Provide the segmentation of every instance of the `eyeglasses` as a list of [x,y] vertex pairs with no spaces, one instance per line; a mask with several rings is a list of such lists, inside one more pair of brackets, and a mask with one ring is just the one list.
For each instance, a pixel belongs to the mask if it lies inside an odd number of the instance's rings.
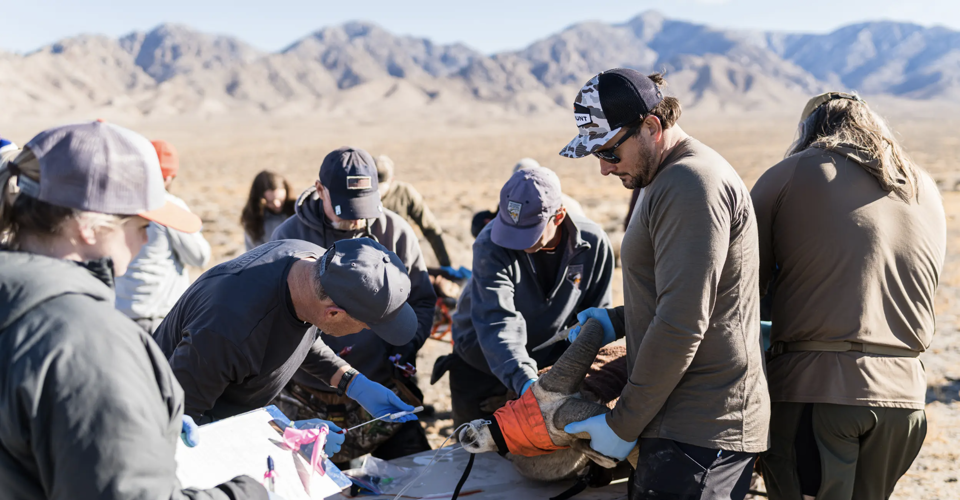
[[593,152],[592,154],[598,158],[608,163],[615,164],[619,163],[622,160],[615,153],[619,146],[620,146],[628,139],[635,134],[639,127],[631,127],[627,132],[618,142],[611,147],[606,149]]

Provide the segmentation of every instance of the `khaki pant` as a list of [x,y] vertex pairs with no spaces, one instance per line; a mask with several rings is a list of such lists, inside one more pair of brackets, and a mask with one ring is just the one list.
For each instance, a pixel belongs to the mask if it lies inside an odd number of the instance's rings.
[[[899,479],[908,469],[918,454],[926,434],[926,418],[923,410],[814,403],[812,407],[812,431],[819,452],[821,481],[816,500],[878,500],[890,497]],[[795,446],[797,434],[806,403],[782,403],[772,403],[770,434],[771,438],[771,449],[761,455],[760,467],[771,500],[798,500],[802,498]]]

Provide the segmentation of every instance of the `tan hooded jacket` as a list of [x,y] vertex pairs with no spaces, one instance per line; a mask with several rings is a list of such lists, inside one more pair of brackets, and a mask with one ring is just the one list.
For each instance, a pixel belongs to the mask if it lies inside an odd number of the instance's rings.
[[[868,170],[877,168],[877,162],[854,148],[842,147],[831,150],[813,147],[779,162],[762,175],[751,192],[757,215],[760,249],[760,294],[765,294],[769,285],[773,284],[772,342],[820,341],[825,342],[851,341],[923,351],[929,347],[935,331],[934,297],[945,256],[946,228],[942,200],[933,180],[923,172],[918,179],[919,197],[908,203],[884,189]],[[788,352],[769,359],[768,374],[772,402],[808,402],[924,409],[926,386],[925,372],[919,358],[886,356],[856,352]]]

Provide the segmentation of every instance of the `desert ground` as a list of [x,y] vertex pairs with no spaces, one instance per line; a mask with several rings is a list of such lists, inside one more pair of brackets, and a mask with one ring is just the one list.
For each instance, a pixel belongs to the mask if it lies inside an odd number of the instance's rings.
[[[447,121],[411,116],[377,120],[373,118],[266,118],[257,116],[197,119],[115,120],[152,138],[163,138],[175,144],[181,154],[181,172],[171,191],[185,200],[204,220],[204,232],[214,249],[213,265],[243,253],[243,236],[238,219],[252,179],[263,168],[285,174],[297,190],[312,185],[324,154],[344,144],[391,156],[397,165],[397,178],[410,182],[422,193],[446,231],[454,264],[471,266],[470,216],[476,211],[495,207],[500,188],[518,159],[529,156],[558,172],[565,192],[580,201],[589,216],[614,236],[621,231],[629,195],[616,178],[601,177],[596,159],[568,160],[556,154],[576,132],[570,116],[559,114],[515,121],[496,116]],[[948,215],[948,256],[937,298],[938,332],[929,351],[922,358],[928,373],[928,434],[921,454],[894,493],[896,499],[960,499],[960,452],[954,443],[960,442],[960,255],[956,252],[960,231],[960,192],[955,192],[960,148],[956,115],[930,108],[917,112],[891,112],[889,118],[915,161],[943,182],[943,199]],[[797,102],[796,109],[777,115],[760,116],[686,113],[680,121],[685,130],[723,154],[740,173],[750,187],[764,170],[781,159],[795,132],[795,118],[803,104]],[[427,385],[434,358],[450,351],[450,343],[431,340],[422,352],[419,364],[428,404],[434,405],[438,414],[425,423],[436,446],[451,432],[449,390],[446,377],[433,387]],[[38,131],[63,120],[52,119],[0,124],[0,132],[22,144]],[[615,303],[623,303],[618,271],[615,281]],[[429,245],[423,242],[424,254],[435,263]]]

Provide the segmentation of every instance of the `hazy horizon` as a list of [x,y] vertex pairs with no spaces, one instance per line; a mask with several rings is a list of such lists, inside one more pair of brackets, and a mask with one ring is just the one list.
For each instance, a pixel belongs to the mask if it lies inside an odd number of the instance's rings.
[[[392,2],[377,0],[358,5],[349,4],[319,5],[301,0],[275,0],[268,9],[239,6],[232,2],[171,0],[161,5],[135,5],[115,0],[93,0],[81,3],[58,0],[38,0],[23,7],[4,11],[4,29],[0,31],[0,49],[21,54],[33,51],[62,39],[83,34],[97,34],[116,38],[134,31],[146,31],[165,23],[185,25],[202,32],[233,36],[260,50],[275,52],[321,28],[351,21],[370,21],[396,34],[425,38],[440,44],[461,43],[486,54],[519,49],[577,23],[592,21],[622,23],[646,11],[655,10],[669,18],[725,29],[785,32],[826,33],[846,25],[877,21],[909,22],[929,27],[938,26],[960,31],[960,2],[953,0],[925,0],[922,5],[909,5],[891,0],[812,0],[802,5],[794,2],[754,0],[679,0],[669,3],[640,0],[579,1],[555,0],[548,11],[532,2],[491,0],[478,7],[429,1]],[[57,17],[43,17],[50,12],[57,12]]]

